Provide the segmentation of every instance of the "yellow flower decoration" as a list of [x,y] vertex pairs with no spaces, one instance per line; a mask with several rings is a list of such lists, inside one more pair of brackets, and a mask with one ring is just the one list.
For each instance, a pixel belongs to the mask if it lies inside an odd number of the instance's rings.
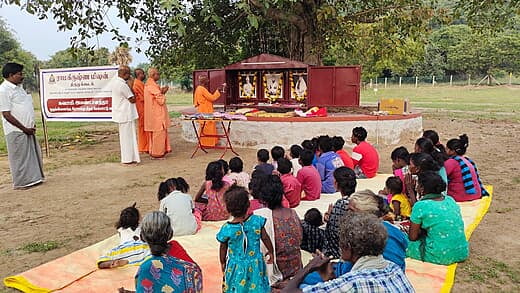
[[255,254],[255,252],[254,251],[250,251],[249,254],[249,256],[254,256]]
[[161,290],[162,293],[173,293],[174,291],[175,290],[171,287],[167,285],[164,285]]
[[252,267],[249,267],[248,271],[249,269],[249,272],[253,272],[253,271]]
[[157,260],[152,260],[152,264],[154,267],[162,270],[163,269],[163,265],[161,261]]
[[238,231],[235,233],[237,237],[238,236],[239,236],[243,233],[240,231]]
[[264,274],[265,273],[261,272],[258,274],[262,277]]
[[231,273],[232,271],[231,267],[230,269],[229,267],[227,270],[228,273]]
[[240,282],[241,287],[242,286],[245,286],[246,282],[245,278],[244,280],[243,278]]
[[256,284],[252,283],[250,287],[250,289],[255,289],[256,288]]
[[229,254],[233,254],[233,250],[232,249],[228,249]]
[[255,233],[259,235],[261,234],[261,230],[257,229],[256,231],[255,229]]
[[229,287],[228,287],[227,283],[224,282],[223,285],[223,291],[227,291]]

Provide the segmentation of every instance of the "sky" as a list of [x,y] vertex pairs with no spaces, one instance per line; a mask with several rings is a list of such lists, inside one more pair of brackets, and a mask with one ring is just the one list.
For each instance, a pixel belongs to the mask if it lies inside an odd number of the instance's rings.
[[[40,60],[48,60],[55,52],[66,49],[70,46],[70,37],[74,35],[74,31],[58,31],[58,27],[55,21],[50,17],[44,20],[40,20],[35,16],[28,13],[20,9],[20,7],[13,5],[5,5],[0,7],[0,15],[7,24],[24,49],[31,52]],[[132,38],[128,45],[133,48],[137,46],[133,41],[137,35],[129,27],[123,20],[117,19],[116,15],[114,11],[110,11],[108,15],[112,14],[111,20],[114,26],[119,28],[121,33]],[[112,34],[106,33],[96,38],[89,40],[89,45],[97,45],[99,41],[99,47],[105,47],[112,51],[118,46],[118,42],[111,40]],[[133,60],[131,65],[135,66],[140,63],[150,62],[143,52],[138,54],[134,49],[131,53]]]

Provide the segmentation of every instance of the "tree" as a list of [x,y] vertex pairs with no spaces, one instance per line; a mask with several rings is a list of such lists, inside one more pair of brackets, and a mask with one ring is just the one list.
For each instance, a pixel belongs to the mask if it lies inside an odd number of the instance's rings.
[[[24,65],[24,85],[27,90],[37,90],[37,77],[35,71],[35,67],[38,62],[36,57],[31,53],[22,49],[20,44],[13,34],[8,28],[5,22],[0,17],[0,67],[9,62],[16,62]],[[4,81],[3,78],[0,74],[0,82]]]
[[93,50],[89,48],[83,46],[78,48],[71,48],[63,50],[57,52],[51,56],[50,60],[43,63],[42,67],[49,68],[63,68],[74,67],[97,66],[101,66],[111,64],[109,60],[110,53],[108,49],[103,47],[98,49]]

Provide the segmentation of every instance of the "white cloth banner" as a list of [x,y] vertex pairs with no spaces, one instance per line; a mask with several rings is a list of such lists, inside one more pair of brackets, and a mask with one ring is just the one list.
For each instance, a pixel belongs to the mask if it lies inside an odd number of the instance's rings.
[[117,75],[118,67],[108,66],[101,66],[99,67],[87,67],[71,68],[49,69],[40,69],[40,93],[42,109],[46,120],[51,121],[94,121],[99,122],[112,121],[111,106],[112,108],[111,84],[113,80]]

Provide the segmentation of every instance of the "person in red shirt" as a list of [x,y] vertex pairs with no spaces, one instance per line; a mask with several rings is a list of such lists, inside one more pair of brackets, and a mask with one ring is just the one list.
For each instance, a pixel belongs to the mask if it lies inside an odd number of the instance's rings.
[[284,196],[288,199],[290,208],[293,208],[299,205],[301,198],[301,184],[296,177],[293,176],[291,172],[292,168],[292,163],[288,159],[284,158],[280,158],[277,162],[277,169],[280,174],[280,178],[282,182],[284,189]]
[[352,155],[352,159],[354,164],[354,170],[356,173],[357,178],[362,179],[367,178],[371,178],[375,177],[378,170],[379,164],[379,155],[376,149],[372,145],[365,141],[367,135],[367,131],[362,127],[355,127],[352,131],[351,141],[357,145],[353,149]]
[[314,153],[309,150],[304,150],[300,155],[299,161],[303,168],[299,170],[296,177],[301,184],[303,192],[303,196],[301,200],[306,200],[311,201],[316,200],[320,198],[322,185],[320,174],[314,166],[312,166],[312,162],[314,157]]
[[350,155],[343,149],[345,142],[345,140],[340,136],[334,136],[332,139],[333,150],[335,151],[337,155],[339,155],[344,164],[344,166],[350,168],[350,169],[354,169],[354,164],[352,159]]

